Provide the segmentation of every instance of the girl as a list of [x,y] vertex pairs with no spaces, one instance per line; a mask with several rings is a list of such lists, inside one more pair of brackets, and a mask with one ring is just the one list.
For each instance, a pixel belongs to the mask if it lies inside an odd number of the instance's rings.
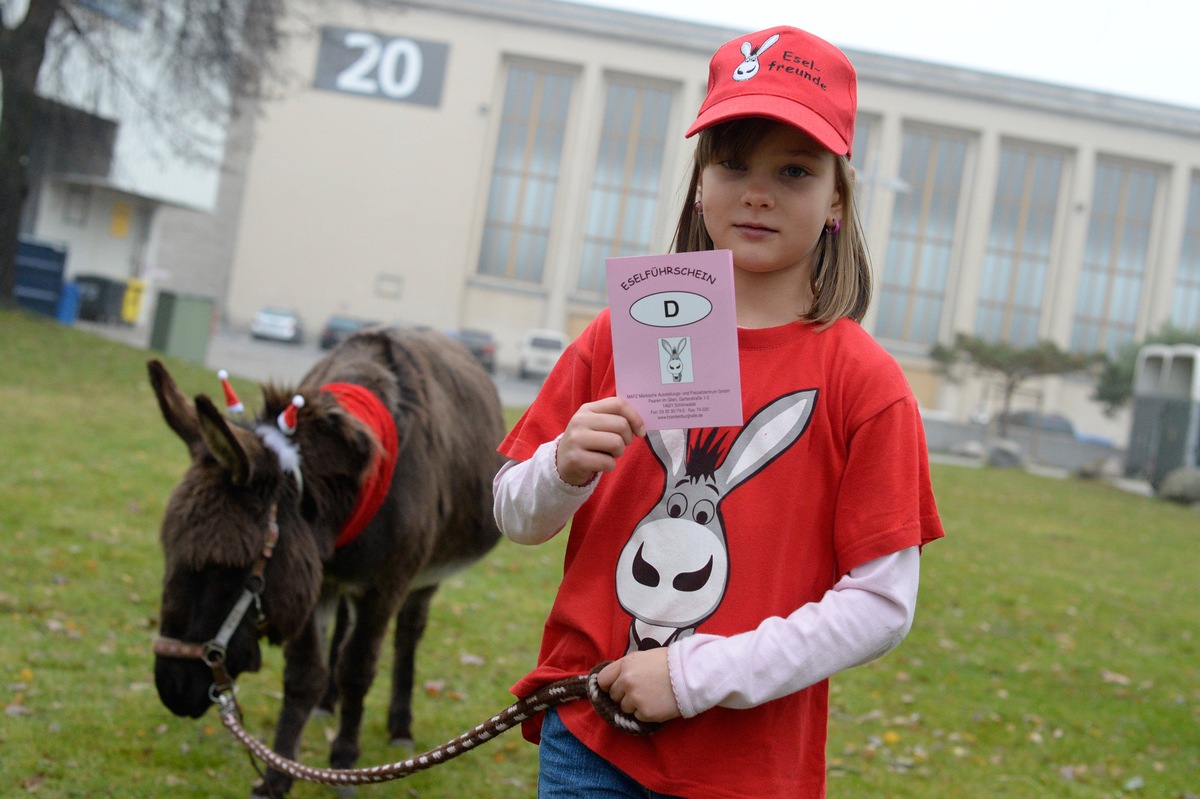
[[[870,298],[869,266],[854,206],[850,158],[856,102],[855,73],[839,49],[803,31],[781,26],[723,44],[711,61],[707,96],[687,136],[699,133],[691,181],[674,242],[675,251],[725,248],[733,252],[744,428],[650,432],[632,405],[616,395],[608,311],[602,312],[565,352],[537,398],[499,448],[510,459],[495,479],[495,513],[506,536],[519,543],[544,543],[573,519],[560,588],[547,620],[537,668],[513,688],[517,695],[611,659],[598,681],[625,710],[643,720],[669,722],[650,737],[628,736],[609,727],[584,703],[567,704],[526,725],[525,737],[540,744],[539,796],[824,797],[829,676],[892,650],[908,631],[916,603],[919,547],[943,535],[931,489],[923,430],[915,400],[897,363],[858,326]],[[683,539],[661,535],[664,523],[712,533]]]

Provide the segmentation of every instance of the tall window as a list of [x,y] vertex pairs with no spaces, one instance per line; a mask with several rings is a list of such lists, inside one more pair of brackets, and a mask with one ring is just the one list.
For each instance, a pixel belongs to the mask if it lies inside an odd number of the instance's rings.
[[1155,205],[1158,177],[1150,168],[1123,163],[1100,161],[1097,166],[1090,218],[1071,338],[1071,348],[1077,352],[1106,352],[1111,354],[1134,339],[1144,273],[1147,267],[1149,235]]
[[586,292],[604,293],[605,261],[607,257],[649,254],[656,212],[672,96],[668,90],[640,85],[628,79],[613,78],[608,83],[606,105],[597,161],[588,202],[582,258],[577,289]]
[[513,64],[508,70],[502,119],[491,182],[478,269],[479,274],[540,284],[544,274],[571,91],[573,86],[573,76],[552,69]]
[[876,334],[880,337],[928,346],[936,341],[945,298],[968,145],[967,137],[949,132],[909,130],[904,135],[900,177],[907,187],[897,195],[880,285]]
[[108,17],[127,27],[134,29],[139,29],[146,13],[145,0],[80,0],[82,5]]
[[856,121],[854,139],[852,145],[852,161],[857,171],[855,195],[861,222],[864,228],[868,228],[872,204],[876,188],[881,185],[890,187],[891,182],[885,181],[876,168],[877,159],[873,150],[879,126],[879,119],[874,117],[859,116]]
[[1171,318],[1172,326],[1190,330],[1200,329],[1200,172],[1193,175],[1182,250],[1177,270]]
[[1005,144],[1001,152],[998,182],[984,261],[975,333],[984,339],[1006,342],[1019,347],[1031,346],[1038,340],[1039,325],[1050,266],[1053,226],[1057,209],[1064,163],[1063,156],[1014,144]]

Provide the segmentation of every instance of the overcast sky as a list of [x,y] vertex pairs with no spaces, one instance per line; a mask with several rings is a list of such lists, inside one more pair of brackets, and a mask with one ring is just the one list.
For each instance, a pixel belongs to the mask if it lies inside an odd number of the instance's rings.
[[1200,3],[1195,0],[913,0],[848,0],[805,3],[787,0],[573,0],[579,2],[725,26],[750,32],[779,24],[789,24],[806,29],[842,47],[886,53],[1200,109]]

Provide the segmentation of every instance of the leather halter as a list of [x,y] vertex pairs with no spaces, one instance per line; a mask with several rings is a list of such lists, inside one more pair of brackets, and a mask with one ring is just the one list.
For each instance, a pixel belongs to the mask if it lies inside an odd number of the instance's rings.
[[263,547],[246,580],[242,592],[214,637],[205,643],[188,642],[159,635],[153,640],[152,651],[158,656],[182,659],[199,659],[206,663],[213,672],[215,682],[209,694],[214,697],[232,685],[232,680],[224,666],[224,662],[228,644],[252,604],[257,612],[257,622],[260,629],[265,621],[261,605],[261,594],[265,586],[265,569],[279,537],[279,528],[277,520],[277,503],[272,502],[269,510],[266,538]]

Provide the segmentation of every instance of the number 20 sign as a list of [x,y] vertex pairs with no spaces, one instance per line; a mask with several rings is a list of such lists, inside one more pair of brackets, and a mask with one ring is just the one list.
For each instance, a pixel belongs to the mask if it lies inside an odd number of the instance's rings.
[[366,31],[324,26],[321,36],[314,86],[320,89],[437,107],[440,103],[449,46],[444,43],[424,41]]

